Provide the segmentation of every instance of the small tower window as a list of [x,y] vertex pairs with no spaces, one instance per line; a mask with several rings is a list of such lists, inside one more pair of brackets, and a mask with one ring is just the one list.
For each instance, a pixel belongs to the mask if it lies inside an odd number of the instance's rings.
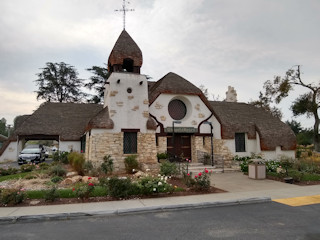
[[131,58],[127,58],[123,60],[123,62],[122,69],[127,71],[128,72],[133,72],[133,62],[134,62]]

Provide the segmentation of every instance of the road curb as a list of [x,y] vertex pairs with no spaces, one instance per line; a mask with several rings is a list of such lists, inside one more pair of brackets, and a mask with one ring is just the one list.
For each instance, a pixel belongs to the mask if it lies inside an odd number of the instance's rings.
[[184,204],[157,206],[137,208],[125,209],[120,209],[105,211],[80,212],[70,213],[47,214],[39,215],[10,216],[8,217],[0,217],[0,224],[8,224],[26,222],[53,221],[56,220],[68,220],[87,217],[102,217],[116,215],[122,215],[137,214],[153,212],[170,211],[174,211],[195,209],[215,207],[219,207],[237,205],[252,204],[272,202],[270,197],[258,197],[256,198],[249,198],[234,200],[207,202]]

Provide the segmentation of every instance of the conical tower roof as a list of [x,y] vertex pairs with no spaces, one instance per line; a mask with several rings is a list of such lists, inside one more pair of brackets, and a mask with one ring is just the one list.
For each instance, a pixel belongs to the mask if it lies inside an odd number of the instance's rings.
[[[130,62],[133,68],[139,69],[139,73],[143,62],[142,52],[138,46],[128,33],[124,29],[121,33],[112,50],[108,60],[108,64],[109,72],[118,71],[122,70],[124,65],[125,65],[126,60]],[[119,68],[114,68],[114,66],[123,66]]]

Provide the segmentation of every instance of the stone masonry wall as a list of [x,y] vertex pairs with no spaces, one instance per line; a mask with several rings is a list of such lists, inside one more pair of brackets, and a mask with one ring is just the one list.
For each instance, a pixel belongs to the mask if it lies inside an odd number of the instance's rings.
[[[114,168],[114,172],[124,172],[125,170],[124,159],[131,154],[123,154],[123,132],[119,133],[104,133],[93,135],[89,138],[87,136],[86,155],[86,160],[90,160],[96,166],[100,166],[103,161],[103,157],[107,155],[111,155],[113,162]],[[156,154],[157,154],[156,147],[155,138],[155,134],[151,133],[138,133],[137,138],[138,145],[137,146],[137,161],[141,164],[142,170],[150,169],[156,171],[158,167],[157,159]]]
[[[196,163],[197,162],[203,162],[203,157],[205,153],[211,155],[211,138],[209,137],[205,137],[203,142],[203,137],[201,136],[194,136],[191,138],[192,154],[192,161]],[[213,145],[214,155],[219,156],[223,156],[224,162],[224,166],[227,167],[231,167],[232,163],[233,155],[226,145],[225,147],[225,141],[220,139],[213,139]]]
[[141,164],[142,170],[150,169],[152,171],[157,171],[159,166],[158,165],[157,156],[156,137],[154,133],[141,133],[139,132],[137,137],[138,147],[137,145],[138,159],[139,163]]
[[157,153],[163,153],[167,152],[167,138],[165,137],[158,137],[158,140]]

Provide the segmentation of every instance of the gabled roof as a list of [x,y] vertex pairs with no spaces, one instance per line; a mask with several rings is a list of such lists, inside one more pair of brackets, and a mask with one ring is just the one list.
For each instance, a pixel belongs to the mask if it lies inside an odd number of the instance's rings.
[[142,54],[141,50],[135,42],[128,33],[124,30],[123,30],[120,35],[113,48],[110,54],[108,61],[108,66],[118,64],[122,65],[123,63],[123,59],[127,58],[131,58],[134,62],[134,66],[142,66],[143,61]]
[[150,105],[156,100],[159,95],[164,93],[167,94],[178,94],[191,95],[195,95],[199,96],[209,109],[211,110],[211,106],[201,90],[197,87],[182,77],[172,72],[169,72],[169,73],[155,83],[149,83],[149,103]]
[[222,139],[234,139],[235,133],[247,133],[249,139],[256,139],[256,131],[259,133],[260,139],[261,150],[275,150],[276,146],[281,146],[283,150],[294,150],[296,146],[296,139],[295,135],[289,126],[270,114],[270,113],[260,108],[258,108],[250,104],[233,102],[226,102],[210,101],[214,113],[221,125],[221,133]]
[[48,102],[43,104],[31,115],[16,129],[15,134],[20,135],[59,135],[61,140],[70,140],[72,141],[79,140],[85,131],[87,125],[91,118],[97,114],[102,110],[103,106],[98,104],[88,104],[66,103],[52,103]]

